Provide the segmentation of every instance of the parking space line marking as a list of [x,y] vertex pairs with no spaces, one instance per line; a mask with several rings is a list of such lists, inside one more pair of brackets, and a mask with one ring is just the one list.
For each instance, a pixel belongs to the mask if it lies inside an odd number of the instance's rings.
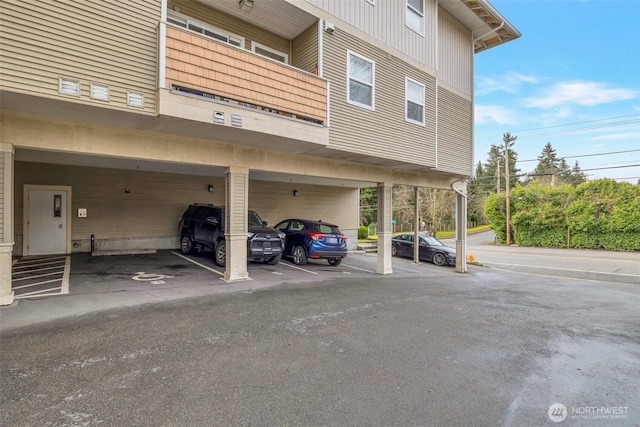
[[541,266],[536,266],[516,264],[505,263],[495,262],[484,262],[488,265],[494,264],[495,265],[499,265],[519,267],[539,268],[542,269],[555,270],[575,272],[584,273],[591,273],[607,275],[637,278],[639,277],[638,275],[621,273],[615,273],[596,271],[583,270],[562,268]]
[[[32,283],[13,287],[12,289],[22,289],[31,287],[38,286],[50,283],[56,283],[60,281],[60,279],[54,279],[50,280]],[[60,288],[55,288],[58,289]],[[49,290],[51,289],[46,289]]]
[[56,271],[58,272],[53,272],[44,274],[31,276],[19,278],[12,279],[13,282],[28,280],[38,278],[55,275],[62,275],[63,273],[64,272]]
[[343,264],[343,266],[358,270],[362,271],[367,272],[375,273],[375,270],[369,270],[358,267],[352,266],[353,265]]
[[212,272],[217,274],[224,277],[224,273],[222,273],[214,269],[202,264],[195,261],[176,252],[171,252],[174,254],[192,263]]
[[285,263],[280,263],[277,265],[282,265],[299,270],[312,274],[317,274],[319,273],[308,270],[292,265]]
[[56,288],[52,288],[23,294],[15,296],[15,299],[21,299],[33,297],[42,297],[60,295],[61,293],[62,292],[52,293],[44,293],[46,292],[59,290],[61,291],[60,287]]

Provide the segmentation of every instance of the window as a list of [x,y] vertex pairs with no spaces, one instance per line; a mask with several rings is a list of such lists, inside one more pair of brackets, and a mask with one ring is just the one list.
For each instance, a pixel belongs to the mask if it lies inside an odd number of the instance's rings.
[[349,51],[348,56],[347,72],[348,76],[348,87],[347,102],[361,106],[370,109],[374,110],[374,104],[375,88],[374,84],[375,62]]
[[220,41],[236,46],[244,48],[244,38],[231,34],[225,32],[221,30],[203,23],[191,19],[183,15],[170,11],[166,20],[171,23]]
[[288,54],[283,53],[260,44],[255,42],[250,43],[252,47],[252,51],[256,53],[261,55],[283,63],[288,63]]
[[413,30],[420,34],[424,35],[424,0],[407,0],[406,21],[406,25]]
[[411,79],[406,78],[405,88],[406,108],[406,121],[414,123],[424,125],[425,86]]

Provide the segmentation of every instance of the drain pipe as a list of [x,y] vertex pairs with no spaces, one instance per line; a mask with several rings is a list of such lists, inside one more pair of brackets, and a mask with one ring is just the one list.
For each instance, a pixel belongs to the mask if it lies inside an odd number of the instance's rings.
[[463,192],[456,188],[456,183],[466,183],[466,178],[451,182],[451,189],[459,195],[456,199],[456,267],[455,265],[456,272],[467,273],[467,268],[466,240],[467,230],[467,195]]
[[494,29],[493,29],[479,37],[473,40],[473,44],[479,40],[480,40],[493,33],[498,31],[505,26],[505,21],[502,21],[500,25]]

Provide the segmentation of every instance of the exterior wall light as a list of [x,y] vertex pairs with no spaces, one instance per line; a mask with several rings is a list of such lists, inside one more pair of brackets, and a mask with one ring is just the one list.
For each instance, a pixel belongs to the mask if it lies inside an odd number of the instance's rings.
[[293,196],[296,197],[300,194],[299,193],[298,190],[294,189],[293,192]]
[[253,1],[251,0],[240,0],[239,3],[239,8],[243,10],[248,13],[249,12],[252,10],[253,6]]

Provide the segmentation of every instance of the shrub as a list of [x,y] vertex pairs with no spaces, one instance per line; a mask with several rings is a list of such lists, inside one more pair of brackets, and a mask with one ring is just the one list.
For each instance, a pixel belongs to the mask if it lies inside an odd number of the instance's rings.
[[359,226],[358,231],[358,239],[364,239],[368,238],[369,234],[368,228],[365,226]]

